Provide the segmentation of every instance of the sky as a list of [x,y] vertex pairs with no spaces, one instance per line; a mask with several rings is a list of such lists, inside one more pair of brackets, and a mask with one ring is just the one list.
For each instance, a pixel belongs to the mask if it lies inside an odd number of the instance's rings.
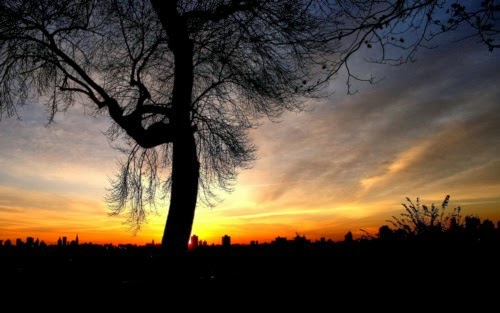
[[[477,215],[483,220],[500,221],[500,69],[500,51],[489,52],[486,47],[472,40],[442,43],[435,49],[419,51],[416,62],[396,67],[356,62],[356,69],[362,74],[372,74],[382,80],[376,84],[358,83],[354,86],[359,91],[353,95],[346,95],[345,78],[341,73],[329,87],[336,93],[326,99],[310,101],[307,111],[300,113],[285,113],[279,123],[262,120],[261,127],[250,133],[258,148],[257,159],[252,168],[240,171],[232,193],[222,195],[223,201],[213,208],[201,206],[197,208],[192,233],[208,243],[220,244],[222,235],[230,235],[232,243],[271,242],[278,236],[291,239],[297,235],[313,240],[323,238],[341,241],[349,230],[357,238],[367,233],[373,235],[394,216],[400,217],[407,197],[428,205],[434,203],[439,206],[447,195],[451,196],[448,211],[459,206],[463,215]],[[36,103],[19,109],[20,120],[4,117],[0,122],[0,240],[34,237],[53,245],[64,235],[71,241],[78,235],[80,242],[108,244],[161,242],[168,206],[167,202],[149,214],[147,222],[137,234],[131,232],[123,215],[109,217],[105,196],[121,155],[114,149],[103,133],[110,125],[108,118],[88,116],[78,105],[58,115],[55,122],[47,127],[47,113]]]

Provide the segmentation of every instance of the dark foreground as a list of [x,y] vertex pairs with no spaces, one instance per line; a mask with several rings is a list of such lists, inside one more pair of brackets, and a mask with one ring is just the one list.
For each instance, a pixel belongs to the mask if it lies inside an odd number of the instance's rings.
[[163,257],[153,249],[139,249],[132,251],[94,252],[77,249],[42,253],[30,251],[3,253],[1,257],[2,297],[4,303],[15,303],[18,309],[35,307],[68,308],[69,313],[83,307],[132,310],[137,305],[143,309],[176,306],[182,307],[186,310],[160,310],[181,312],[198,307],[233,307],[236,313],[244,308],[268,306],[295,308],[306,305],[314,312],[325,306],[348,305],[352,308],[370,306],[394,306],[394,301],[408,301],[407,305],[413,306],[424,301],[448,308],[474,301],[476,311],[483,305],[495,304],[500,291],[500,251],[498,242],[486,243],[371,243],[330,247],[305,247],[262,249],[246,247],[209,247],[192,252],[183,257]]

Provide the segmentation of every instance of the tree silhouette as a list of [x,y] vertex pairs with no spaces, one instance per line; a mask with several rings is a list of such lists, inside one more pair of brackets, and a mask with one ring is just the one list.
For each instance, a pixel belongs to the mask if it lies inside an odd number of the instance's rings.
[[[234,0],[197,1],[43,0],[0,0],[0,115],[17,116],[16,107],[38,98],[46,103],[51,123],[57,113],[68,109],[75,103],[81,104],[97,115],[108,115],[112,122],[107,134],[111,140],[123,138],[128,146],[118,148],[127,155],[107,195],[112,215],[127,212],[131,227],[138,231],[158,197],[167,196],[170,202],[162,243],[167,253],[178,254],[186,253],[198,200],[213,206],[217,201],[213,187],[230,191],[239,169],[250,167],[254,161],[256,148],[248,138],[248,131],[257,126],[261,118],[277,119],[285,111],[302,111],[307,99],[328,95],[325,88],[341,69],[346,72],[348,86],[353,78],[373,83],[373,78],[359,77],[352,71],[348,62],[356,51],[371,49],[374,62],[400,64],[412,60],[419,47],[438,34],[477,20],[471,24],[491,50],[497,47],[495,16],[499,6],[487,0],[483,6],[471,12],[463,6],[453,6],[451,11],[445,12],[445,2],[426,0],[402,1],[340,1],[304,0],[278,1]],[[434,17],[447,15],[454,17],[445,26]]]
[[383,240],[392,239],[404,240],[407,239],[444,239],[476,241],[480,239],[492,240],[495,236],[495,228],[493,222],[487,219],[482,222],[478,216],[470,215],[462,216],[460,206],[447,210],[450,197],[448,194],[439,207],[432,203],[430,207],[421,203],[418,197],[414,202],[410,198],[406,198],[408,204],[402,204],[406,211],[400,214],[400,217],[392,216],[392,220],[386,220],[393,226],[393,230],[387,225],[380,226],[378,237]]
[[[408,204],[404,203],[402,204],[406,211],[399,217],[393,216],[392,220],[388,220],[399,232],[403,234],[405,239],[418,238],[434,238],[439,234],[460,224],[462,219],[460,206],[449,212],[445,212],[449,202],[450,197],[448,194],[439,208],[433,202],[430,207],[420,203],[420,199],[417,197],[415,202],[407,197],[406,199]],[[387,237],[387,229],[384,229],[385,237]]]
[[421,203],[418,197],[413,201],[407,197],[407,203],[402,203],[405,210],[398,216],[394,216],[390,219],[385,221],[393,226],[385,225],[380,226],[376,235],[373,235],[363,229],[359,229],[364,233],[364,238],[371,240],[378,239],[384,241],[425,240],[433,241],[440,240],[449,240],[459,242],[491,242],[499,239],[499,228],[489,219],[481,220],[478,215],[461,215],[462,208],[459,206],[452,209],[447,209],[451,196],[447,195],[439,207],[433,203],[429,206]]

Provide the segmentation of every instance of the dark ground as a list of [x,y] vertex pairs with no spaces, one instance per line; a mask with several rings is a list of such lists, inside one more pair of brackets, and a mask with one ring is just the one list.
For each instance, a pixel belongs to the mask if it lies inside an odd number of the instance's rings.
[[497,307],[500,294],[500,247],[497,242],[488,244],[404,244],[400,243],[347,246],[324,249],[308,248],[250,250],[244,247],[213,248],[176,258],[161,257],[153,250],[101,253],[93,253],[76,250],[59,253],[5,253],[1,254],[2,303],[15,303],[16,311],[22,312],[21,308],[67,308],[70,313],[80,308],[133,310],[136,306],[142,309],[174,306],[187,309],[196,308],[225,307],[237,311],[269,307],[295,309],[306,307],[316,312],[341,305],[353,308],[386,307],[401,311],[398,302],[410,307],[422,305],[433,307],[437,305],[449,309],[454,307],[463,309],[465,304],[474,306],[474,312],[482,311],[480,306],[493,304]]

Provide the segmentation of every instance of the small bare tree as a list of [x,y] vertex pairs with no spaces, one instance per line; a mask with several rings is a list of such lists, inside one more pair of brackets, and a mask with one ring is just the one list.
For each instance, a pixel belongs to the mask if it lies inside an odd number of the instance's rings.
[[388,220],[399,234],[404,234],[403,238],[433,238],[458,227],[462,222],[461,207],[454,208],[450,211],[445,211],[449,204],[450,195],[447,195],[439,207],[432,203],[430,207],[420,203],[420,199],[417,197],[415,202],[408,198],[406,198],[408,204],[404,203],[402,204],[405,209],[405,213],[401,213],[400,217],[393,216],[392,220]]
[[124,138],[128,145],[121,149],[127,156],[110,188],[108,200],[113,214],[128,212],[130,225],[138,231],[158,196],[168,196],[170,201],[162,244],[168,253],[183,254],[187,249],[198,199],[213,204],[213,186],[230,191],[238,170],[252,166],[256,149],[248,138],[248,130],[256,127],[261,118],[277,119],[285,111],[301,111],[307,99],[326,95],[324,87],[342,68],[346,71],[348,84],[353,78],[373,82],[372,78],[359,77],[350,69],[348,60],[359,50],[372,49],[374,62],[401,64],[413,59],[419,47],[426,46],[428,38],[470,22],[490,49],[498,47],[494,36],[498,34],[495,16],[499,7],[489,0],[475,11],[468,11],[463,6],[451,7],[454,18],[445,26],[434,17],[443,11],[445,2],[432,0],[362,0],[336,1],[314,0],[268,1],[248,0],[177,1],[73,0],[0,0],[0,115],[15,116],[17,107],[43,95],[49,112],[49,122],[58,113],[77,103],[91,109],[94,113],[109,116],[112,122],[108,134],[111,139]]

